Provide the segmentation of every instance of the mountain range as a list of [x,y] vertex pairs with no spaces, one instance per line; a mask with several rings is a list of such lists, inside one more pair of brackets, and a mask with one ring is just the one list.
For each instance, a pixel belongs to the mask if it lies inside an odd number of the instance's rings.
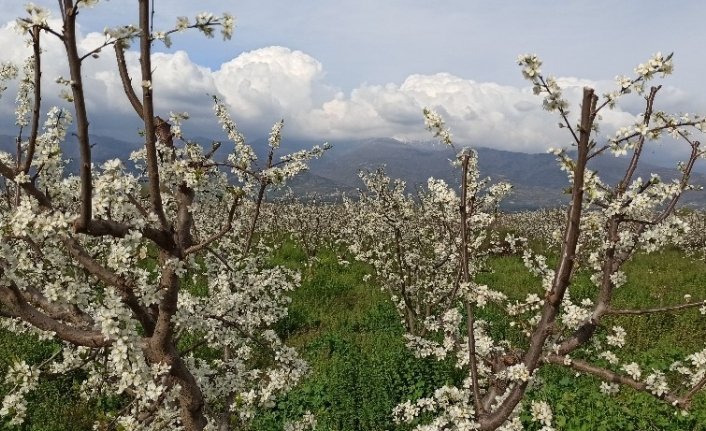
[[[296,196],[316,195],[331,199],[342,194],[355,196],[363,185],[357,174],[362,170],[374,170],[384,165],[388,176],[405,180],[411,193],[415,185],[425,184],[429,177],[440,178],[453,185],[459,184],[459,170],[451,167],[450,160],[454,158],[454,151],[442,145],[429,142],[405,142],[388,138],[377,138],[364,140],[332,143],[334,147],[325,153],[322,159],[311,161],[310,170],[287,183]],[[532,154],[477,147],[481,175],[490,177],[492,182],[506,181],[513,184],[513,193],[500,205],[504,210],[515,211],[552,207],[568,203],[568,196],[563,192],[569,185],[566,173],[560,170],[554,156],[550,154]],[[104,136],[91,136],[94,160],[98,163],[114,158],[126,159],[130,152],[140,148],[141,144],[124,141]],[[598,171],[602,180],[613,185],[619,181],[628,161],[625,157],[617,158],[607,154],[590,161],[589,168]],[[666,181],[677,177],[679,173],[676,169],[666,168],[650,164],[643,164],[638,168],[637,175],[647,179],[653,172]],[[77,172],[78,146],[74,137],[70,137],[63,148],[65,157],[73,159],[68,169]],[[682,199],[683,204],[695,207],[706,207],[706,192],[689,192]],[[283,142],[278,154],[283,154],[311,147],[311,141],[288,140]],[[0,150],[15,153],[15,137],[0,134]],[[267,138],[250,142],[259,158],[264,158],[268,151]],[[706,175],[694,173],[691,178],[692,183],[706,186]],[[215,159],[225,159],[228,145],[223,145],[216,154]],[[211,139],[197,138],[206,147],[210,146]]]

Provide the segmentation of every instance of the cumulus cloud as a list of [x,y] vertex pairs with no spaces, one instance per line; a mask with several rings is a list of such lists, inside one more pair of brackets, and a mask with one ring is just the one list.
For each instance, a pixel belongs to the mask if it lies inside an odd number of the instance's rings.
[[293,51],[284,47],[274,46],[244,53],[221,65],[220,69],[212,73],[218,91],[233,110],[233,115],[252,125],[256,125],[264,121],[274,122],[283,119],[289,120],[311,111],[314,105],[329,97],[332,91],[321,82],[324,75],[322,64],[312,57],[300,51]]
[[[157,115],[167,117],[172,110],[176,112],[189,111],[194,118],[194,130],[212,131],[217,125],[213,118],[209,94],[217,94],[212,70],[194,63],[183,50],[168,54],[157,52],[152,55],[153,85],[156,94],[155,107]],[[93,135],[114,135],[122,139],[139,139],[137,133],[141,123],[125,96],[112,48],[106,48],[95,58],[84,59],[82,78],[86,92],[87,106]],[[42,34],[42,72],[43,104],[45,112],[52,105],[71,106],[58,95],[66,88],[56,83],[56,79],[60,77],[68,79],[70,75],[63,45],[59,39],[50,34]],[[16,32],[12,22],[0,28],[0,44],[4,47],[0,61],[10,61],[21,66],[31,51],[25,42],[24,37]],[[5,120],[0,122],[0,133],[17,133],[7,119],[12,117],[14,95],[17,90],[17,82],[10,82],[4,96],[0,102],[0,112]],[[101,33],[83,34],[78,26],[79,56],[103,45],[106,37]],[[141,96],[139,54],[134,51],[127,51],[126,59],[134,90]],[[50,19],[49,24],[54,28],[61,29],[61,21]]]
[[[188,111],[192,118],[183,128],[187,135],[218,138],[218,126],[211,110],[212,102],[209,95],[219,94],[229,106],[232,117],[251,139],[265,136],[274,122],[285,119],[286,136],[312,139],[317,141],[389,137],[412,140],[431,138],[423,127],[422,109],[427,107],[440,111],[458,143],[529,152],[541,152],[550,147],[569,146],[571,136],[558,127],[559,117],[543,110],[541,97],[534,95],[529,86],[519,87],[489,82],[479,82],[446,73],[409,75],[403,82],[378,85],[364,83],[346,93],[327,82],[324,64],[304,52],[278,46],[273,46],[242,53],[214,70],[195,63],[187,52],[155,53],[152,60],[157,114],[166,117],[170,111]],[[113,134],[122,139],[134,139],[139,123],[123,92],[111,49],[106,49],[98,59],[87,59],[84,73],[93,131],[97,135]],[[51,82],[58,76],[69,76],[59,40],[47,36],[46,52],[43,56],[44,77],[47,83],[46,106],[63,102],[57,98],[60,88]],[[612,111],[604,111],[601,133],[605,136],[621,126],[634,123],[644,101],[637,96]],[[595,87],[599,94],[616,88],[614,82],[565,77],[559,79],[565,95],[574,105],[571,122],[578,120],[578,106],[584,86]],[[0,28],[0,43],[4,48],[0,59],[20,63],[29,51],[10,24]],[[691,98],[680,89],[664,87],[661,110],[690,104]],[[130,50],[127,59],[135,90],[140,94],[138,53]],[[105,37],[97,32],[79,36],[84,53],[103,43]],[[11,112],[12,96],[0,100],[0,113]],[[0,123],[0,132],[7,133],[12,124]]]
[[[339,93],[334,99],[300,117],[302,121],[298,124],[302,132],[314,136],[329,133],[333,138],[344,139],[353,136],[389,136],[406,140],[429,139],[429,134],[424,130],[421,114],[423,108],[428,107],[436,110],[444,116],[455,140],[462,144],[477,145],[524,152],[541,152],[550,147],[567,146],[570,142],[570,136],[558,128],[559,117],[543,110],[541,97],[534,95],[529,87],[521,88],[490,83],[484,83],[462,78],[445,73],[431,75],[411,75],[400,85],[390,84],[383,86],[364,85],[352,91],[349,97]],[[560,79],[567,98],[577,106],[584,86],[606,87],[606,83],[594,82],[572,78]],[[605,131],[612,132],[621,126],[634,122],[637,117],[619,109],[604,113],[603,120]]]
[[[217,93],[223,96],[231,108],[232,115],[251,137],[264,135],[274,121],[285,118],[288,136],[321,140],[342,140],[375,137],[391,137],[408,140],[428,139],[430,135],[424,130],[421,112],[424,107],[434,108],[443,114],[456,140],[461,144],[478,145],[517,151],[542,152],[551,147],[565,147],[571,144],[570,135],[558,127],[559,117],[542,109],[542,98],[533,94],[530,87],[517,87],[466,79],[447,73],[408,76],[401,84],[374,85],[363,83],[347,94],[325,83],[325,69],[319,61],[303,52],[277,46],[273,46],[244,53],[224,64],[212,74]],[[604,112],[602,118],[602,132],[605,137],[619,128],[637,121],[636,115],[644,102],[640,97],[632,97],[614,110]],[[594,81],[571,77],[559,78],[565,97],[573,104],[572,123],[578,121],[579,103],[585,86],[595,87],[598,95],[616,88],[613,81]],[[690,99],[678,89],[666,88],[665,105],[683,104]]]

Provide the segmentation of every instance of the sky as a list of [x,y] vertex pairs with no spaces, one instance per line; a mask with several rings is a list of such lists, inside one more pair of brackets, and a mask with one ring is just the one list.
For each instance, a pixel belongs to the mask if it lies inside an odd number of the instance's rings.
[[[155,0],[155,31],[172,29],[178,15],[193,17],[200,12],[231,12],[237,17],[233,40],[209,39],[194,31],[175,34],[171,50],[157,43],[153,60],[157,114],[166,117],[170,111],[190,113],[191,118],[184,126],[185,136],[216,137],[220,129],[213,115],[211,94],[225,99],[232,117],[249,140],[266,136],[276,120],[285,119],[285,138],[310,140],[314,143],[385,137],[420,141],[432,137],[424,129],[422,109],[427,106],[443,114],[458,144],[527,152],[540,152],[570,145],[570,136],[558,127],[558,117],[541,109],[541,97],[534,96],[515,61],[521,53],[537,54],[544,62],[542,73],[558,77],[568,99],[576,104],[584,86],[596,87],[599,94],[616,89],[615,75],[634,75],[633,69],[657,52],[674,53],[675,74],[653,83],[663,85],[656,108],[671,112],[706,112],[706,88],[704,84],[706,27],[702,25],[706,3],[701,1],[606,0],[578,1],[445,0],[436,2],[412,0],[264,0],[259,1]],[[84,78],[87,82],[91,133],[136,141],[139,124],[122,91],[110,49],[97,59],[85,62]],[[137,22],[135,1],[111,0],[79,12],[82,51],[103,42],[103,28]],[[10,60],[21,64],[28,51],[14,28],[14,17],[24,15],[23,1],[0,0],[0,61]],[[68,75],[60,43],[46,35],[44,59],[45,107],[60,103],[55,78]],[[636,95],[621,101],[616,110],[604,113],[601,132],[603,139],[619,127],[634,123],[645,101]],[[16,134],[13,110],[16,85],[11,83],[0,101],[0,133]],[[134,82],[138,82],[138,53],[128,53]],[[52,17],[58,18],[57,1],[38,0],[34,3],[52,9]],[[658,151],[682,155],[686,149],[663,143]]]

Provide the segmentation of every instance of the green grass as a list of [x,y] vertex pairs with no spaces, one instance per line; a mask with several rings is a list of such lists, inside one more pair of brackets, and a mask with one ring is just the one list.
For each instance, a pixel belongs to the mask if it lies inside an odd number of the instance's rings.
[[[274,409],[261,413],[252,424],[252,430],[281,430],[285,422],[298,419],[306,410],[316,413],[319,430],[402,430],[411,426],[395,427],[390,413],[396,404],[432,394],[435,389],[447,383],[458,384],[463,377],[451,363],[417,359],[404,345],[402,324],[387,294],[362,279],[371,269],[360,262],[341,266],[335,253],[324,251],[310,273],[305,276],[301,287],[293,292],[289,315],[274,328],[290,345],[295,346],[312,366],[312,373],[302,384],[280,400]],[[706,430],[706,398],[703,394],[695,398],[691,413],[687,417],[651,396],[623,388],[616,397],[609,398],[597,392],[600,382],[590,376],[575,378],[573,373],[560,367],[545,367],[540,375],[548,383],[532,394],[532,398],[546,400],[553,406],[556,428],[562,430],[681,430]],[[629,282],[615,292],[615,308],[654,307],[682,303],[687,292],[696,300],[706,298],[706,264],[689,260],[679,250],[667,250],[658,254],[638,256],[626,265]],[[628,332],[628,345],[616,353],[622,358],[630,358],[644,367],[666,367],[674,360],[703,347],[706,318],[693,309],[679,313],[644,316],[617,316],[605,321],[605,326],[622,325]],[[93,417],[103,406],[82,401],[74,389],[82,376],[73,375],[44,382],[31,399],[27,423],[19,430],[89,430]],[[530,292],[541,293],[540,280],[528,273],[519,257],[498,257],[489,262],[494,272],[482,273],[477,281],[504,292],[512,299],[522,299]],[[52,354],[56,345],[0,331],[0,376],[16,355],[37,364]],[[521,344],[523,340],[498,307],[489,306],[478,311],[478,317],[491,322],[491,333],[498,338],[504,337]],[[305,271],[306,257],[294,244],[288,242],[279,247],[271,263]],[[579,274],[570,289],[573,298],[593,297],[596,293],[586,274]],[[528,430],[538,429],[525,414],[524,419]],[[9,388],[0,386],[0,396]]]
[[[391,414],[393,407],[402,401],[430,395],[438,387],[446,383],[459,383],[461,376],[451,363],[416,359],[404,345],[403,330],[399,317],[387,294],[361,281],[370,269],[364,264],[353,262],[347,266],[340,265],[335,254],[325,252],[320,255],[311,277],[305,279],[301,287],[293,293],[289,316],[277,325],[278,332],[291,345],[297,347],[313,368],[311,376],[278,403],[276,408],[261,415],[252,426],[253,430],[281,430],[285,422],[295,420],[308,410],[316,414],[319,430],[402,429],[394,427]],[[296,268],[304,265],[305,259],[292,244],[284,244],[273,262]]]
[[[28,406],[26,423],[18,429],[25,431],[47,431],[88,430],[92,429],[93,422],[90,403],[84,402],[73,388],[82,376],[77,373],[41,380],[38,389],[32,392],[28,397]],[[4,376],[6,370],[14,361],[22,359],[31,364],[38,364],[52,355],[57,347],[55,343],[45,341],[41,342],[30,336],[20,336],[0,328],[0,376]],[[10,388],[5,384],[4,379],[0,379],[0,397],[4,395]],[[0,429],[10,429],[5,418],[0,418]]]
[[[695,398],[689,415],[683,416],[679,411],[647,394],[623,388],[616,397],[605,397],[598,390],[601,381],[589,376],[575,377],[574,372],[560,367],[545,367],[539,375],[547,382],[532,398],[547,400],[553,407],[557,429],[577,431],[582,430],[694,430],[706,430],[706,396],[703,392]],[[684,294],[692,294],[692,301],[706,299],[706,263],[688,259],[683,252],[675,249],[666,249],[659,253],[638,255],[624,266],[629,282],[615,291],[613,307],[617,309],[652,308],[684,303]],[[692,352],[703,349],[705,343],[706,319],[696,308],[675,313],[628,316],[614,316],[604,319],[603,326],[609,328],[615,325],[623,326],[628,334],[626,346],[613,351],[622,359],[635,360],[646,373],[653,367],[663,369]],[[493,273],[481,275],[479,281],[504,292],[512,299],[524,298],[529,292],[541,293],[540,281],[524,270],[521,258],[505,257],[492,260]],[[570,288],[573,299],[595,298],[597,292],[587,274],[578,274]],[[506,328],[503,316],[489,318],[500,328]],[[525,413],[524,418],[528,430],[538,429]]]
[[[451,366],[413,358],[399,340],[403,331],[396,313],[386,294],[360,282],[368,268],[354,264],[347,268],[338,267],[335,257],[327,256],[316,267],[312,278],[294,293],[291,310],[298,329],[286,334],[312,364],[313,375],[279,404],[276,410],[261,416],[253,429],[279,429],[286,420],[292,420],[308,409],[318,415],[319,429],[372,430],[396,429],[391,420],[390,411],[397,403],[427,395],[443,383],[451,383],[461,378]],[[706,423],[706,396],[698,396],[689,415],[684,417],[672,407],[647,395],[624,388],[615,398],[606,397],[598,391],[600,381],[587,375],[575,379],[574,372],[558,367],[545,367],[540,375],[548,384],[532,395],[532,399],[546,399],[554,406],[557,429],[577,430],[703,430]],[[685,293],[693,294],[695,299],[705,298],[706,264],[689,261],[679,250],[667,250],[661,253],[639,256],[625,266],[630,282],[616,292],[615,306],[628,308],[682,303]],[[663,368],[692,351],[703,348],[705,320],[696,309],[680,313],[649,316],[623,316],[605,320],[606,326],[621,325],[629,332],[629,345],[618,353],[621,357],[632,358],[648,370],[650,366]],[[482,273],[477,281],[504,292],[512,299],[524,299],[528,293],[541,293],[540,281],[526,270],[520,257],[501,257],[490,261],[493,272]],[[478,312],[478,317],[492,322],[491,334],[520,343],[524,341],[497,307],[489,306]],[[578,274],[571,288],[572,297],[578,299],[596,296],[596,291],[587,274]],[[283,256],[296,257],[291,245],[283,248]],[[539,429],[525,416],[525,423],[528,430]],[[550,256],[550,263],[557,258]]]

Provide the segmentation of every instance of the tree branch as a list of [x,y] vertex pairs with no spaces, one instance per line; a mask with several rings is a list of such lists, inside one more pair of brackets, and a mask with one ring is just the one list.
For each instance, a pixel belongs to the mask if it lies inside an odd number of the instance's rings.
[[[462,187],[461,205],[459,209],[460,213],[461,257],[461,268],[464,282],[469,283],[471,282],[469,270],[468,231],[468,182],[470,155],[464,152],[462,163],[462,174],[463,178]],[[469,364],[471,373],[472,387],[474,398],[474,404],[478,415],[483,415],[485,411],[482,401],[478,381],[478,367],[476,353],[474,326],[475,321],[473,304],[466,299],[467,323],[467,330],[469,355]]]
[[139,0],[140,46],[140,56],[143,100],[141,117],[145,126],[146,154],[148,173],[150,199],[153,211],[157,216],[163,229],[171,230],[164,211],[161,195],[159,171],[156,144],[156,132],[153,101],[151,58],[151,36],[149,30],[149,5],[148,0]]
[[[33,26],[32,31],[32,35],[34,59],[34,99],[31,128],[27,152],[24,163],[20,166],[18,163],[18,171],[28,174],[35,151],[40,119],[41,105],[41,61],[40,32],[38,26]],[[20,155],[18,152],[18,162]]]
[[84,92],[82,68],[80,57],[78,53],[76,33],[76,18],[78,14],[78,9],[72,0],[63,0],[65,12],[63,16],[64,30],[64,36],[63,40],[67,55],[71,79],[70,83],[73,96],[77,130],[76,134],[80,151],[80,213],[74,224],[75,232],[85,232],[92,217],[92,183],[91,160],[91,149],[88,128],[89,124]]
[[235,211],[240,202],[240,197],[236,197],[230,208],[228,215],[227,221],[220,231],[214,234],[202,242],[198,244],[192,246],[188,248],[184,251],[184,255],[186,256],[190,254],[195,253],[207,247],[212,243],[223,237],[225,235],[232,229],[232,222],[234,217]]
[[677,311],[693,308],[704,306],[706,306],[706,300],[704,301],[694,302],[671,306],[660,307],[645,309],[614,309],[608,308],[602,315],[643,315],[657,313]]
[[[567,220],[560,254],[561,258],[550,290],[547,294],[539,323],[530,340],[530,346],[524,356],[523,361],[529,372],[533,371],[537,366],[543,350],[544,343],[551,332],[559,310],[560,305],[570,281],[573,268],[580,231],[580,221],[583,210],[584,181],[587,161],[591,143],[590,136],[595,118],[597,98],[593,89],[584,86],[578,145],[578,154],[574,170],[574,178],[571,201],[567,214]],[[481,430],[494,430],[503,423],[521,400],[526,390],[527,382],[521,382],[513,387],[508,396],[500,406],[491,414],[481,420]]]
[[[691,398],[696,391],[690,391],[682,397],[677,397],[671,394],[667,393],[659,395],[652,393],[647,387],[647,383],[641,382],[634,379],[594,365],[584,361],[572,359],[570,361],[566,361],[564,356],[554,355],[549,355],[544,359],[549,363],[561,366],[592,375],[604,381],[621,384],[632,388],[638,391],[651,394],[656,397],[664,400],[675,406],[686,409],[690,408]],[[703,387],[703,381],[699,384]]]
[[[9,286],[4,286],[0,285],[0,301],[4,306],[8,308],[9,314],[13,315],[43,331],[56,333],[61,339],[74,344],[94,348],[112,346],[113,340],[107,339],[100,331],[92,330],[86,330],[65,324],[53,318],[42,312],[27,302],[19,288],[12,281]],[[4,272],[1,268],[0,272]]]
[[[639,135],[638,142],[635,147],[629,166],[622,180],[616,188],[616,197],[620,197],[626,189],[637,167],[641,154],[642,149],[644,145],[646,135]],[[650,93],[646,99],[646,105],[643,117],[643,125],[648,129],[652,115],[654,100],[661,86],[656,87],[651,87]]]
[[[37,188],[33,182],[26,182],[19,184],[20,188],[21,188],[30,195],[35,198],[41,207],[48,209],[52,207],[51,201],[47,195],[42,192]],[[16,175],[15,170],[6,165],[0,161],[0,175],[12,181],[15,181]]]
[[135,294],[135,288],[134,281],[120,276],[101,265],[90,256],[77,240],[67,235],[63,235],[61,239],[70,254],[87,270],[94,276],[108,285],[116,288],[121,295],[121,299],[130,309],[135,315],[142,325],[147,334],[151,334],[154,330],[155,326],[155,322],[154,318],[147,308],[141,303]]
[[125,58],[125,49],[121,44],[117,43],[114,46],[119,74],[123,87],[123,89],[131,105],[139,117],[143,119],[144,108],[132,86],[132,81],[129,75]]

